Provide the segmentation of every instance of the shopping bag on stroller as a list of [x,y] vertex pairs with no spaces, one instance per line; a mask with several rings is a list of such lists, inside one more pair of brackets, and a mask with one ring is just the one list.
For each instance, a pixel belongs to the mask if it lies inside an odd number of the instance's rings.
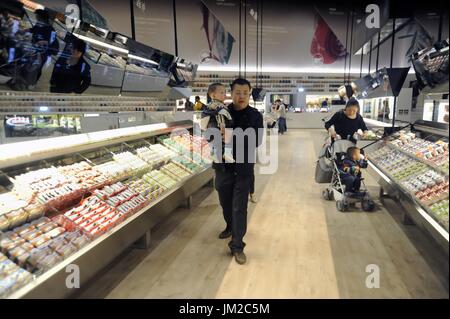
[[332,178],[333,170],[333,163],[331,159],[331,151],[330,149],[331,147],[329,143],[326,143],[322,148],[319,154],[319,158],[316,164],[315,175],[315,179],[316,183],[330,183]]

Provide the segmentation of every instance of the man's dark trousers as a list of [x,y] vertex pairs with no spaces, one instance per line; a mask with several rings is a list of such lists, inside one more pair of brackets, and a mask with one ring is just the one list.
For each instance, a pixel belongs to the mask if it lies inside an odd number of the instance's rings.
[[219,200],[223,210],[224,218],[227,224],[227,228],[232,230],[232,241],[228,244],[232,252],[242,252],[245,246],[243,239],[247,229],[247,213],[248,201],[251,185],[252,175],[238,175],[232,170],[216,169],[215,187],[219,195]]

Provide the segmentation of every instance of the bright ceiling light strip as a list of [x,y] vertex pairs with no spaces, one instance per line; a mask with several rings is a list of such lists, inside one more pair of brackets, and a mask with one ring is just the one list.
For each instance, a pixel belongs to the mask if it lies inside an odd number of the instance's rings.
[[[328,74],[340,74],[342,73],[340,69],[320,68],[301,68],[279,67],[263,67],[262,70],[263,73],[305,73]],[[203,66],[199,65],[197,70],[201,72],[239,72],[238,66]],[[256,67],[247,67],[247,72],[256,72]],[[356,69],[352,69],[350,73],[359,75],[360,70],[355,68]],[[410,68],[409,74],[413,74],[414,70]]]
[[128,54],[128,57],[132,59],[138,60],[139,61],[148,63],[158,66],[159,64],[157,62],[147,59],[137,56],[130,54]]
[[92,43],[105,48],[111,49],[124,54],[128,54],[129,52],[128,50],[117,47],[111,45],[94,39],[78,34],[74,33],[74,35],[80,39],[90,43]]

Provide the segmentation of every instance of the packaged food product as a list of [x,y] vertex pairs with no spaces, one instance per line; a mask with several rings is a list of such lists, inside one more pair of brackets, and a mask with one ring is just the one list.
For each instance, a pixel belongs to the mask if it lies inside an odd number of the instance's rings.
[[66,236],[60,236],[56,238],[52,240],[51,240],[48,246],[50,248],[53,250],[56,250],[58,247],[66,245],[66,244],[70,242],[66,239]]
[[25,243],[25,239],[20,238],[16,240],[11,240],[10,238],[9,242],[7,239],[1,241],[0,245],[3,252],[6,253],[19,246]]
[[10,278],[6,276],[4,278],[0,277],[0,298],[4,298],[8,296],[10,293],[14,284],[13,280]]
[[49,241],[51,239],[45,234],[42,235],[30,241],[31,244],[36,247],[39,247],[43,245]]
[[55,223],[51,221],[45,224],[40,226],[39,229],[41,232],[46,233],[50,232],[52,230],[57,227],[59,226]]
[[28,241],[30,241],[42,235],[43,233],[38,229],[34,229],[29,232],[23,235],[22,238],[23,238]]
[[44,225],[48,223],[49,221],[50,223],[50,219],[46,217],[43,217],[39,219],[32,222],[31,221],[31,225],[33,225],[37,228],[39,228]]
[[35,227],[34,225],[26,224],[25,225],[18,227],[13,230],[17,235],[22,237],[25,234],[35,229]]
[[11,222],[10,221],[5,215],[1,215],[0,218],[0,232],[3,232],[8,230],[9,229],[10,229]]
[[18,268],[14,273],[10,275],[10,277],[15,283],[13,287],[13,289],[17,289],[24,285],[32,280],[32,276],[29,272],[24,269]]
[[30,222],[34,220],[44,216],[45,210],[44,206],[41,205],[37,203],[33,204],[32,204],[24,208],[25,211],[28,212],[28,222]]
[[30,256],[31,253],[29,252],[27,252],[18,257],[16,261],[19,266],[23,268],[26,267],[27,261]]
[[16,260],[18,257],[27,252],[27,251],[20,246],[17,246],[8,252],[8,254],[12,260]]
[[46,233],[46,235],[53,239],[65,233],[65,228],[61,227],[57,227],[51,230],[51,231]]
[[66,243],[68,244],[58,246],[55,250],[61,257],[66,258],[73,254],[73,253],[77,251],[77,247],[70,243]]
[[11,212],[7,214],[6,215],[10,222],[10,228],[15,228],[19,226],[24,224],[27,221],[28,217],[28,213],[22,209],[20,209]]
[[3,274],[7,276],[13,272],[18,269],[18,267],[15,263],[8,259],[1,262],[0,263],[0,274]]
[[16,232],[10,231],[6,233],[4,233],[4,237],[5,236],[9,238],[14,241],[16,241],[20,239],[20,236],[15,233]]
[[36,248],[30,252],[30,255],[27,260],[27,267],[31,272],[35,272],[39,267],[41,260],[43,260],[47,255],[52,254],[53,251],[48,247],[44,247],[46,248],[40,249]]
[[67,232],[64,236],[64,240],[67,240],[65,241],[70,242],[76,238],[83,235],[82,234],[80,231],[70,231],[72,232]]
[[101,235],[107,231],[107,227],[104,227],[101,225],[98,226],[89,230],[88,232],[91,236],[96,237]]
[[45,257],[40,260],[39,261],[38,267],[42,270],[46,271],[52,268],[57,264],[63,260],[63,259],[60,255],[55,252],[45,256]]
[[79,249],[80,249],[86,245],[90,242],[90,240],[87,236],[80,233],[78,233],[78,235],[70,239],[70,243]]
[[7,251],[6,246],[11,244],[13,241],[8,237],[4,235],[0,235],[0,248],[2,252],[6,252]]
[[30,252],[35,248],[31,243],[27,242],[26,242],[19,247],[22,247],[25,251]]

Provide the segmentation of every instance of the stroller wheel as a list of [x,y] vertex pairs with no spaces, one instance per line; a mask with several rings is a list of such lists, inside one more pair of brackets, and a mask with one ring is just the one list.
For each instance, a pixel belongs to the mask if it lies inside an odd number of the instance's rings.
[[373,211],[375,207],[375,203],[372,200],[368,199],[367,200],[363,200],[362,203],[362,209],[367,212],[372,211]]
[[325,200],[332,200],[334,196],[333,191],[328,188],[324,190],[323,189],[322,196]]
[[345,212],[348,208],[348,203],[345,202],[341,200],[337,200],[339,201],[336,201],[336,206],[337,210],[341,212]]

